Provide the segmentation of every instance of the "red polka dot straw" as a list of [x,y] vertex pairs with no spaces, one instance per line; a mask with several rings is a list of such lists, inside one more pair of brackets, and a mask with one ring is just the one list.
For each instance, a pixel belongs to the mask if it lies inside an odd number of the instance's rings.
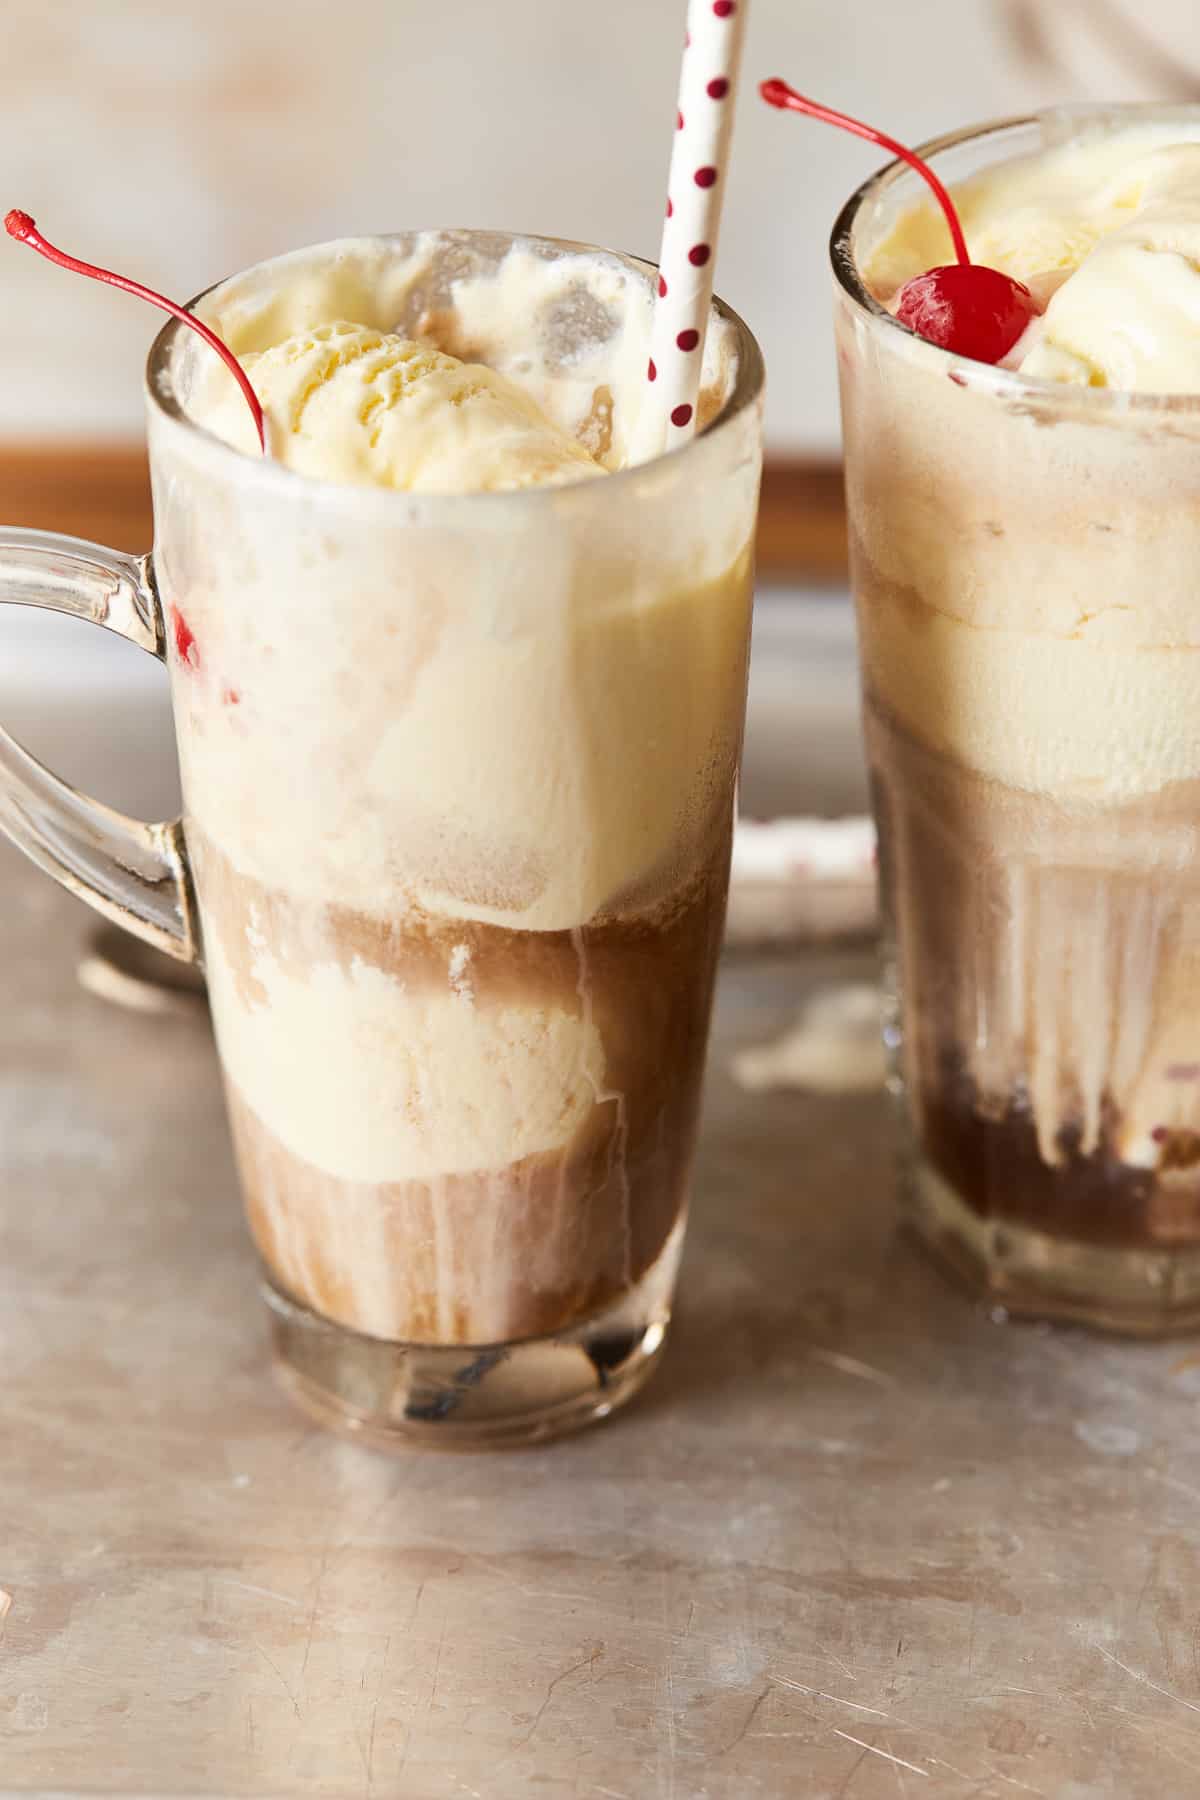
[[750,0],[689,0],[686,43],[681,72],[660,265],[643,403],[634,442],[635,460],[644,460],[686,442],[694,434],[706,329],[710,314],[720,217],[729,153],[738,71]]

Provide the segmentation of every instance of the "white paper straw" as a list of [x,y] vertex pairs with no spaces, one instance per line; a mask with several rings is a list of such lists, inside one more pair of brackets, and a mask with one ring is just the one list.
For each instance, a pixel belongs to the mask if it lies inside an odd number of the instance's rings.
[[749,0],[690,0],[660,260],[660,278],[653,323],[646,393],[635,436],[634,459],[640,462],[687,442],[696,429],[696,408],[711,301],[740,59]]

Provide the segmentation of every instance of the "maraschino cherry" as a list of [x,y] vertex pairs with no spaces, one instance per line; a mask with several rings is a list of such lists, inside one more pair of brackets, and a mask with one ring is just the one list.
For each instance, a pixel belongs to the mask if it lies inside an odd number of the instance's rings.
[[[192,313],[165,297],[129,278],[72,257],[48,242],[41,234],[30,215],[18,209],[11,209],[4,218],[5,230],[16,240],[27,244],[49,260],[67,269],[127,291],[174,316],[195,331],[221,358],[237,381],[251,411],[261,446],[266,452],[266,437],[263,413],[257,396],[243,368],[233,353],[211,329]],[[181,645],[180,654],[186,658],[187,653]]]
[[872,127],[799,94],[777,77],[760,83],[760,96],[774,107],[795,111],[837,126],[880,146],[908,164],[926,181],[946,218],[958,262],[936,267],[912,278],[900,291],[896,314],[898,321],[928,341],[961,357],[995,365],[1009,353],[1039,309],[1028,287],[1003,272],[971,261],[960,220],[950,195],[931,167],[911,149]]

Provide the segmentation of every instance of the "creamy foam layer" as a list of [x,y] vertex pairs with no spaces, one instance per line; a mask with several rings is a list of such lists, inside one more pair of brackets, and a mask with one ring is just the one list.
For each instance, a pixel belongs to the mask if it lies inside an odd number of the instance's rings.
[[[422,347],[489,370],[528,396],[541,414],[610,470],[629,466],[640,408],[651,402],[645,377],[653,310],[653,289],[615,257],[584,249],[552,258],[537,242],[507,244],[478,233],[427,232],[403,239],[356,238],[293,253],[234,277],[204,299],[197,310],[250,369],[291,339],[301,341],[334,322],[414,341]],[[174,382],[192,417],[253,455],[258,449],[243,400],[239,417],[234,383],[221,361],[183,335]],[[733,328],[714,309],[706,332],[697,416],[701,428],[713,418],[731,391],[737,368]],[[478,491],[466,478],[441,491]]]
[[340,627],[314,647],[305,639],[303,596],[314,580],[299,544],[280,544],[269,572],[249,565],[237,608],[228,605],[226,582],[194,586],[185,605],[197,660],[177,673],[175,702],[188,813],[244,875],[316,903],[329,899],[385,917],[410,909],[534,930],[570,930],[646,883],[668,890],[699,856],[728,800],[740,740],[751,590],[748,553],[720,577],[691,586],[654,583],[652,567],[624,564],[619,544],[590,548],[548,521],[545,532],[506,551],[502,572],[488,565],[488,546],[445,536],[398,563],[367,537],[349,546],[341,568],[330,558],[328,580],[348,583]]

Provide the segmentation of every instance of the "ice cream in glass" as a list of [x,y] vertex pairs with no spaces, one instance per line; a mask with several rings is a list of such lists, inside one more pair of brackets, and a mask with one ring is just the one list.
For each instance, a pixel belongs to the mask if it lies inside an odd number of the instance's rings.
[[1200,1322],[1200,554],[1200,113],[1188,108],[1048,116],[940,140],[926,154],[951,188],[972,258],[1021,281],[1037,309],[998,367],[953,354],[900,327],[893,315],[906,282],[953,255],[944,218],[911,172],[896,165],[867,184],[841,214],[833,241],[853,572],[860,628],[867,740],[879,830],[892,976],[890,1024],[911,1152],[910,1216],[941,1252],[1008,1307],[1149,1333]]

